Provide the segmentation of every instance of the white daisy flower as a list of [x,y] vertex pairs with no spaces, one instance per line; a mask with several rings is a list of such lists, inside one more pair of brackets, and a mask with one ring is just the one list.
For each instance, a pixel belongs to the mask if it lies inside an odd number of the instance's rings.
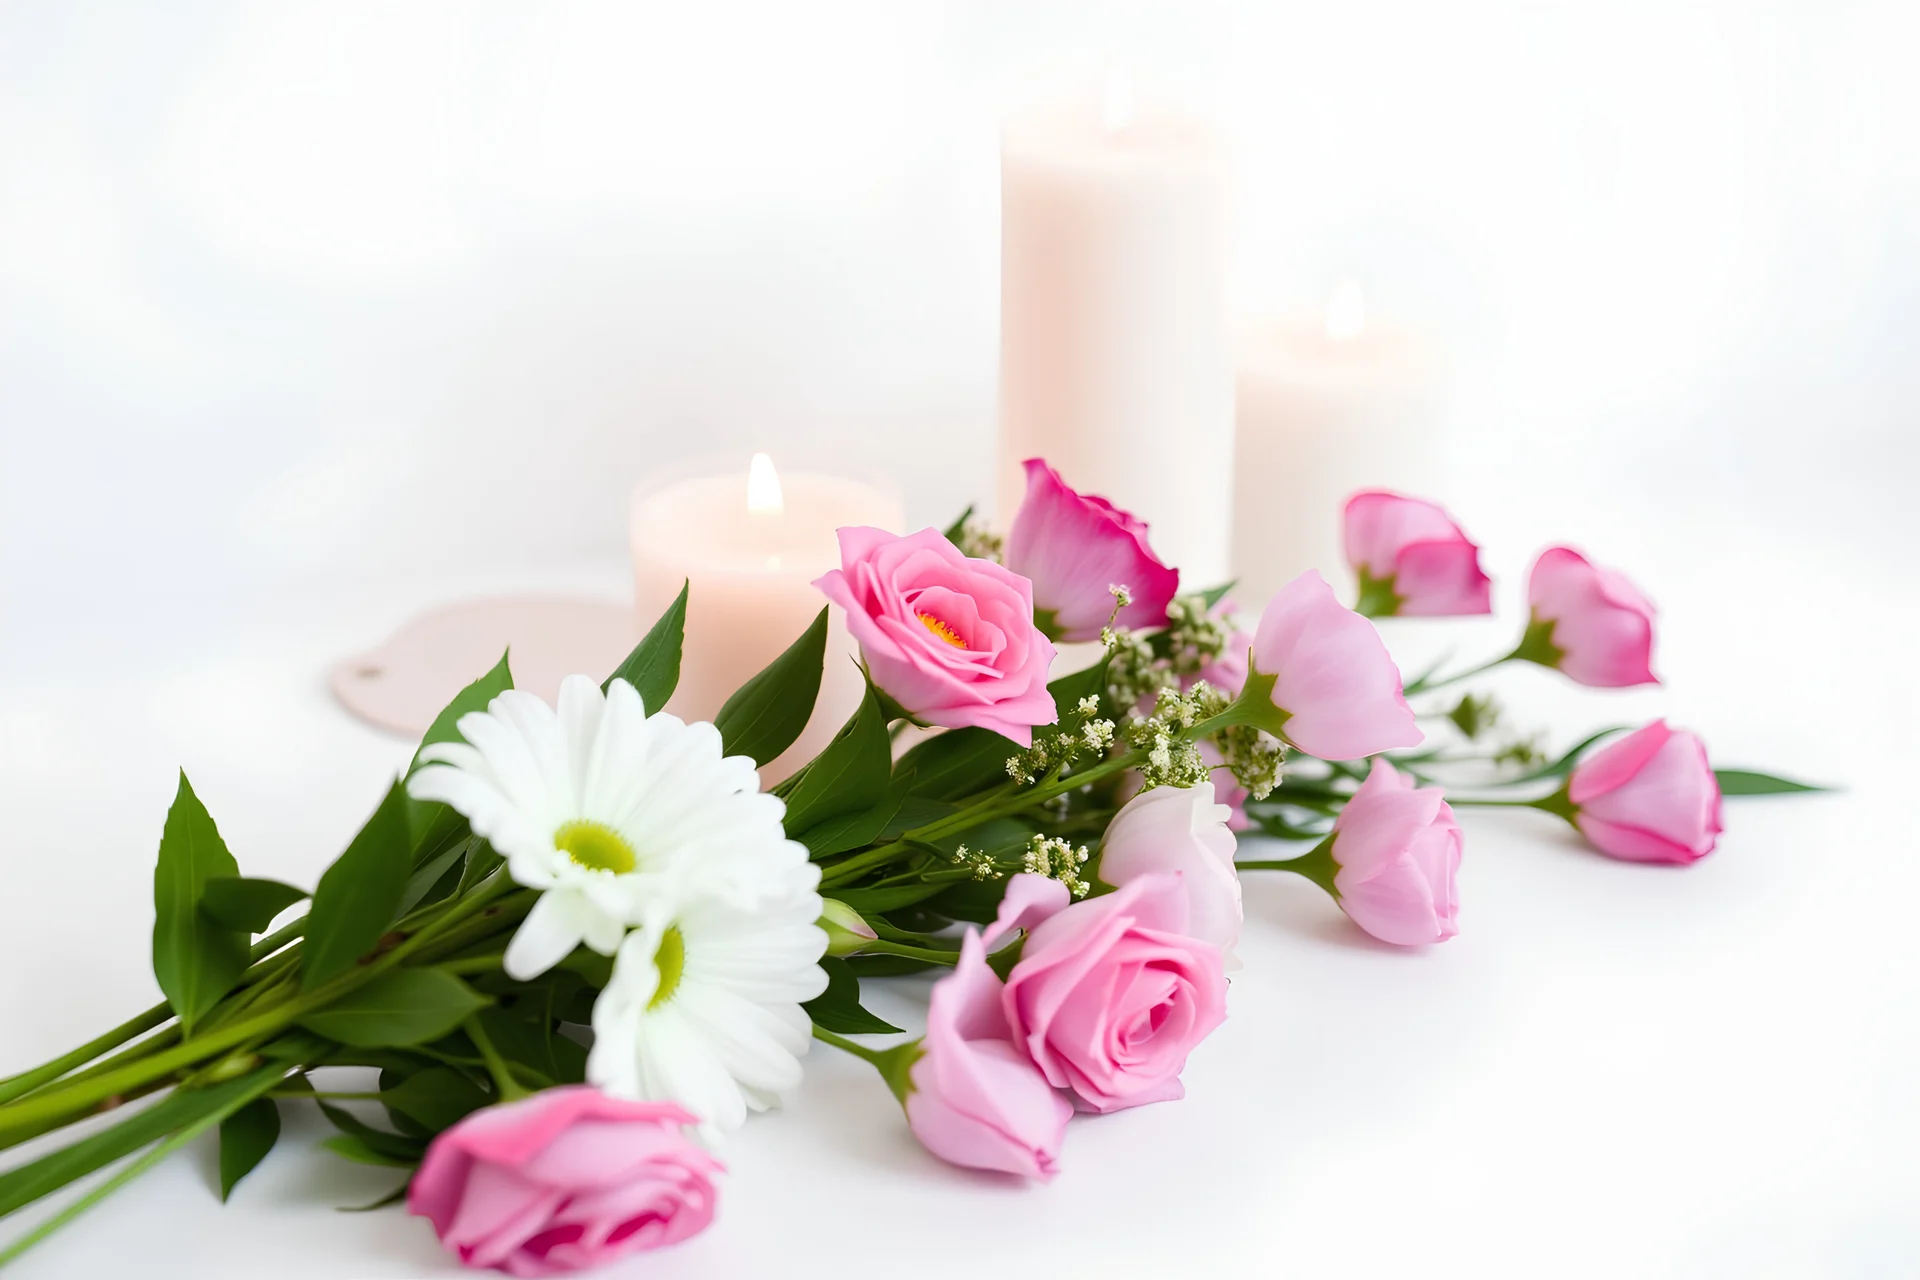
[[715,895],[673,907],[659,902],[621,947],[611,979],[592,1010],[594,1041],[587,1064],[587,1079],[613,1095],[679,1103],[701,1119],[700,1134],[709,1141],[742,1125],[749,1111],[767,1110],[801,1081],[801,1059],[811,1043],[811,1023],[800,1003],[822,994],[827,978],[819,963],[828,938],[817,925],[823,902],[814,889],[819,870],[809,862],[802,873],[788,876],[786,896],[749,907]]
[[591,678],[573,675],[562,684],[557,711],[533,695],[511,689],[457,722],[464,741],[430,745],[407,786],[415,799],[448,803],[501,854],[515,882],[544,891],[508,946],[503,968],[521,981],[543,974],[582,943],[603,955],[616,954],[630,926],[642,923],[647,903],[723,894],[749,907],[760,898],[789,902],[796,885],[809,890],[819,877],[802,847],[784,838],[782,801],[762,793],[752,759],[723,756],[717,728],[661,713],[648,716],[637,692],[626,681],[614,681],[605,695]]

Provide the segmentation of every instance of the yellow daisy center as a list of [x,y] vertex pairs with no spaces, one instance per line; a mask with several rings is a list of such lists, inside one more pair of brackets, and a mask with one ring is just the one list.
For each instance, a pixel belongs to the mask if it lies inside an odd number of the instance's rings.
[[648,1004],[649,1010],[657,1008],[671,999],[680,983],[685,964],[685,943],[681,932],[676,926],[666,929],[655,957],[655,963],[659,976],[659,984]]
[[577,864],[588,869],[620,874],[630,873],[636,868],[637,860],[633,847],[618,833],[606,825],[586,820],[576,820],[565,823],[553,834],[554,847],[565,853]]
[[954,628],[948,623],[930,614],[916,614],[919,619],[931,633],[952,646],[959,648],[965,648],[965,642]]

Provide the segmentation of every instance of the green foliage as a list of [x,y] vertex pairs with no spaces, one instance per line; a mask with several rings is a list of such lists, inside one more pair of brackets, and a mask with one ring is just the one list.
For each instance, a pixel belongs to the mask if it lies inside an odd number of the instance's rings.
[[843,1034],[891,1033],[901,1030],[870,1013],[861,1006],[859,981],[845,960],[826,956],[820,963],[828,978],[828,986],[821,996],[803,1005],[815,1024],[828,1031]]
[[[420,749],[440,743],[459,740],[458,719],[471,712],[484,711],[493,698],[513,687],[508,653],[504,653],[498,663],[485,674],[462,689],[437,716],[421,740]],[[408,822],[415,865],[429,860],[468,835],[465,819],[442,803],[410,801],[408,805]],[[420,766],[420,756],[417,750],[408,770],[409,775]]]
[[732,695],[721,708],[714,722],[722,734],[723,751],[729,755],[746,755],[762,766],[792,745],[810,718],[818,695],[824,664],[828,611],[823,607],[805,633],[777,658]]
[[1723,796],[1737,797],[1826,791],[1828,788],[1752,771],[1727,769],[1714,771]]
[[193,1023],[213,1007],[235,984],[249,961],[250,933],[219,923],[199,909],[206,884],[216,878],[238,878],[240,869],[182,771],[175,799],[169,809],[159,849],[154,880],[155,910],[152,955],[154,976],[182,1025],[183,1034],[190,1034]]
[[440,970],[395,968],[363,986],[352,989],[327,1006],[307,1014],[299,1023],[317,1034],[346,1045],[374,1048],[417,1045],[441,1038],[486,1003],[463,981]]
[[1021,754],[1021,747],[997,733],[976,726],[948,730],[914,746],[895,764],[895,777],[911,775],[910,797],[934,801],[954,801],[1007,781],[1006,759]]
[[371,951],[398,916],[410,869],[410,836],[406,809],[410,803],[402,783],[396,781],[379,807],[332,866],[321,876],[307,919],[301,965],[302,988],[310,991],[351,969],[361,957]]
[[676,599],[602,686],[604,691],[615,679],[625,680],[635,688],[648,713],[659,712],[675,691],[680,674],[689,591],[689,584],[685,582]]
[[217,876],[205,881],[200,901],[200,911],[222,928],[253,934],[264,933],[278,914],[307,895],[305,891],[271,879]]
[[219,1167],[220,1197],[223,1203],[229,1198],[233,1188],[261,1162],[277,1142],[281,1129],[279,1112],[275,1103],[268,1098],[256,1098],[223,1120],[219,1128]]
[[[786,829],[789,835],[798,837],[820,823],[850,814],[865,814],[882,803],[888,795],[892,763],[888,721],[870,682],[858,709],[841,731],[808,767],[786,800]],[[871,824],[875,832],[891,817],[890,811]]]
[[436,1066],[417,1071],[391,1088],[383,1089],[382,1101],[393,1111],[411,1118],[431,1133],[443,1131],[492,1100],[489,1095],[464,1074],[449,1067]]

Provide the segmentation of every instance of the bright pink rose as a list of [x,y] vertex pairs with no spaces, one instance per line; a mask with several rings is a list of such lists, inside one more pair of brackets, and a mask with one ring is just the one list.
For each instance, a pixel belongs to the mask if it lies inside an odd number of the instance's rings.
[[1165,626],[1167,605],[1177,591],[1179,574],[1160,561],[1148,544],[1146,524],[1100,497],[1076,493],[1041,458],[1025,461],[1028,489],[1005,544],[1006,566],[1032,580],[1035,608],[1052,616],[1055,632],[1062,640],[1073,642],[1097,639],[1113,612],[1112,585],[1127,586],[1132,602],[1118,614],[1117,623],[1136,629]]
[[959,1166],[1001,1171],[1046,1181],[1056,1173],[1058,1153],[1073,1106],[1014,1043],[1002,1004],[1003,984],[986,962],[982,935],[969,929],[954,971],[933,986],[921,1054],[910,1070],[911,1089],[903,1103],[915,1136],[936,1156]]
[[1448,616],[1491,613],[1491,579],[1480,569],[1478,548],[1439,505],[1382,489],[1354,494],[1344,509],[1345,556],[1360,580],[1363,611],[1372,616]]
[[696,1119],[675,1104],[616,1100],[589,1086],[568,1086],[475,1112],[435,1138],[408,1190],[409,1211],[429,1218],[442,1243],[468,1267],[496,1269],[517,1276],[546,1276],[604,1264],[632,1254],[676,1243],[703,1230],[713,1218],[716,1195],[712,1177],[723,1167],[681,1131]]
[[1032,587],[1028,580],[993,562],[966,557],[935,529],[900,537],[875,528],[853,527],[839,530],[843,567],[826,574],[814,584],[846,613],[849,629],[861,648],[875,684],[913,715],[931,724],[947,727],[979,726],[994,731],[1024,747],[1031,745],[1033,727],[1054,722],[1057,712],[1046,685],[1054,647],[1033,623]]
[[1331,853],[1337,869],[1332,882],[1340,906],[1364,930],[1382,941],[1405,946],[1443,941],[1456,935],[1458,902],[1455,878],[1462,854],[1462,835],[1439,788],[1418,788],[1383,759],[1375,759],[1368,776],[1334,821]]
[[1722,794],[1701,739],[1689,731],[1672,729],[1660,719],[1601,749],[1575,767],[1568,783],[1567,799],[1575,809],[1570,821],[1601,851],[1618,858],[1642,862],[1692,863],[1712,851],[1722,830]]
[[1309,570],[1282,589],[1268,605],[1258,625],[1252,648],[1252,670],[1274,678],[1270,698],[1280,714],[1278,732],[1297,748],[1324,759],[1350,759],[1420,743],[1424,738],[1402,693],[1401,677],[1372,623],[1341,604],[1319,573]]
[[1188,904],[1188,934],[1220,947],[1228,969],[1240,967],[1234,953],[1243,921],[1241,884],[1234,868],[1236,839],[1229,825],[1234,810],[1216,801],[1213,784],[1186,788],[1158,786],[1133,797],[1110,821],[1101,848],[1098,871],[1100,881],[1118,888],[1150,874],[1174,872]]
[[[1031,927],[1022,954],[1005,984],[1004,1005],[1013,1034],[1052,1084],[1069,1089],[1081,1109],[1103,1112],[1184,1096],[1180,1076],[1190,1051],[1223,1021],[1226,985],[1220,948],[1188,935],[1189,906],[1175,874],[1162,872],[1137,878],[1113,893],[1071,904]],[[1040,878],[1022,875],[1009,884],[1010,896],[1017,882]]]
[[1528,590],[1533,619],[1517,656],[1559,669],[1577,682],[1596,687],[1620,687],[1659,682],[1651,669],[1654,608],[1626,577],[1616,571],[1599,568],[1571,548],[1553,546],[1540,554],[1531,571]]

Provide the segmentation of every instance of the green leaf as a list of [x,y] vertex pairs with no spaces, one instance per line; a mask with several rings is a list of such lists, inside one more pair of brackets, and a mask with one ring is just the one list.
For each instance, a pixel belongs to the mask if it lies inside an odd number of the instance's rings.
[[1237,584],[1237,580],[1230,580],[1225,583],[1202,591],[1198,593],[1209,610],[1218,605]]
[[381,1129],[365,1122],[349,1110],[315,1099],[324,1116],[344,1134],[357,1140],[367,1148],[387,1158],[411,1163],[416,1162],[423,1156],[426,1144],[423,1139],[411,1138]]
[[961,514],[942,534],[945,539],[956,546],[960,546],[962,537],[967,524],[974,514],[975,508],[970,503]]
[[320,1035],[349,1046],[373,1048],[414,1045],[441,1038],[486,1002],[463,981],[438,969],[395,968],[369,983],[349,991],[329,1005],[300,1018],[301,1025]]
[[417,1072],[393,1088],[385,1091],[382,1099],[388,1107],[413,1119],[434,1132],[445,1130],[469,1114],[488,1104],[493,1099],[463,1074],[448,1067],[432,1067]]
[[1057,722],[1061,728],[1074,732],[1092,718],[1079,710],[1079,704],[1085,697],[1094,697],[1098,704],[1093,715],[1097,716],[1105,709],[1108,678],[1109,659],[1104,656],[1090,667],[1063,676],[1049,683],[1049,692],[1055,700]]
[[192,1024],[232,989],[249,961],[250,934],[215,922],[198,909],[206,883],[217,877],[238,878],[238,864],[224,843],[211,816],[194,793],[183,770],[175,798],[166,818],[155,871],[155,922],[153,934],[153,967],[156,980],[181,1022],[183,1034],[191,1034]]
[[160,1101],[74,1143],[0,1175],[0,1218],[183,1128],[275,1083],[285,1069],[276,1065],[208,1088],[191,1090],[176,1089]]
[[1021,753],[1021,748],[1005,737],[977,726],[948,730],[912,747],[895,765],[896,776],[911,773],[910,796],[935,801],[957,800],[1007,781],[1006,760]]
[[713,720],[720,731],[725,755],[746,755],[762,766],[782,753],[797,739],[810,717],[817,698],[823,669],[829,611],[823,607],[805,633],[778,657],[731,696]]
[[603,685],[603,691],[616,679],[625,680],[635,688],[645,709],[650,713],[660,711],[675,691],[680,673],[689,590],[689,584],[684,581],[682,589],[673,603]]
[[[824,821],[852,812],[867,810],[880,803],[888,793],[892,766],[891,747],[887,720],[870,682],[859,707],[835,738],[810,765],[786,802],[786,832],[795,836]],[[885,825],[885,817],[874,828]]]
[[493,873],[505,861],[484,838],[474,837],[468,848],[466,859],[455,896],[463,896]]
[[[875,842],[882,831],[892,823],[905,799],[905,790],[903,786],[892,789],[875,805],[815,824],[797,837],[816,859],[864,847]],[[910,775],[901,782],[911,782]]]
[[276,1104],[268,1098],[257,1098],[223,1120],[219,1129],[219,1163],[220,1197],[223,1203],[227,1201],[233,1188],[261,1162],[277,1142],[281,1129],[280,1116]]
[[418,1161],[386,1155],[353,1135],[342,1133],[323,1140],[321,1146],[349,1160],[363,1164],[383,1167],[414,1168]]
[[199,909],[219,927],[251,934],[264,933],[278,914],[289,906],[307,896],[305,891],[271,879],[221,876],[209,879],[203,887]]
[[1507,780],[1500,785],[1507,785],[1563,777],[1571,773],[1581,755],[1601,739],[1624,730],[1628,726],[1609,726],[1591,734],[1570,748],[1561,756],[1548,764],[1522,776]]
[[338,1206],[338,1212],[359,1213],[374,1211],[403,1201],[407,1196],[410,1186],[410,1179],[387,1194],[371,1202],[362,1205]]
[[396,780],[378,809],[319,881],[307,919],[301,966],[301,989],[311,991],[354,967],[359,958],[371,951],[397,918],[410,871],[410,839],[407,818],[408,799],[402,783]]
[[820,963],[828,978],[828,986],[821,996],[802,1005],[814,1022],[825,1030],[841,1034],[895,1033],[901,1030],[865,1010],[860,1004],[859,980],[843,960],[833,957],[823,957]]
[[[485,674],[462,689],[437,716],[421,740],[420,750],[439,743],[461,740],[457,725],[461,717],[471,712],[484,711],[493,698],[513,687],[508,654],[504,652],[499,662]],[[432,858],[469,833],[465,819],[443,803],[408,800],[408,823],[415,863]],[[420,766],[420,755],[417,750],[408,770],[409,775]]]
[[1793,793],[1820,792],[1830,789],[1819,785],[1809,784],[1753,771],[1727,769],[1715,771],[1722,795],[1737,797]]
[[831,891],[834,897],[860,913],[868,916],[921,902],[944,891],[955,881],[921,881],[911,883],[863,888],[836,888]]
[[473,837],[452,845],[419,864],[409,877],[396,910],[396,916],[404,916],[418,907],[442,900],[452,894],[460,879],[457,865],[473,845]]

